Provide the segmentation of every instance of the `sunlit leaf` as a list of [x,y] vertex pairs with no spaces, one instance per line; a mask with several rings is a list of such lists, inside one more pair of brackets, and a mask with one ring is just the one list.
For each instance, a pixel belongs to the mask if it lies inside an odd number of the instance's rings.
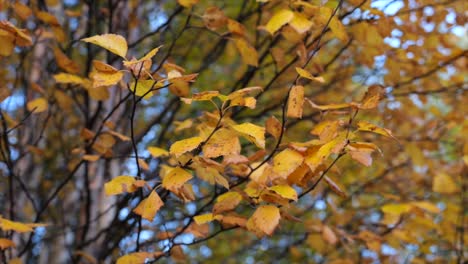
[[126,39],[123,37],[119,35],[113,34],[105,34],[101,35],[97,35],[95,36],[82,39],[82,41],[94,44],[99,46],[110,51],[111,52],[125,59],[126,54],[128,49]]
[[165,175],[162,181],[162,185],[164,188],[174,192],[178,190],[180,188],[188,181],[193,177],[192,174],[185,170],[179,167],[176,167],[169,171],[170,172],[166,175]]
[[242,123],[244,124],[236,125],[232,126],[232,128],[250,141],[254,143],[257,147],[261,148],[265,148],[265,128],[255,125],[251,123]]
[[288,23],[294,18],[294,14],[295,13],[290,10],[286,9],[281,9],[273,15],[266,25],[265,28],[270,34],[274,34],[277,31],[284,25]]
[[288,185],[284,185],[276,185],[269,188],[269,190],[273,191],[278,194],[282,197],[287,199],[297,201],[298,198],[297,193],[295,189]]
[[175,156],[178,157],[185,153],[193,150],[199,146],[203,140],[201,137],[191,137],[193,138],[189,138],[178,141],[172,144],[170,148],[170,153]]
[[254,213],[251,217],[256,227],[257,228],[266,234],[271,236],[278,225],[279,223],[280,218],[281,218],[279,209],[275,206],[271,205],[263,205],[259,207],[258,207]]
[[44,98],[37,98],[33,100],[32,100],[27,103],[27,110],[35,113],[40,113],[48,110],[48,103],[46,99]]
[[136,181],[135,177],[129,176],[118,176],[113,179],[105,184],[104,187],[106,195],[110,196],[111,195],[115,195],[120,194],[126,192],[131,193],[136,191],[137,189],[134,185],[135,181]]
[[287,115],[288,117],[297,118],[302,118],[304,99],[304,87],[302,86],[293,86],[289,94],[287,108]]
[[439,173],[434,177],[432,186],[432,190],[435,192],[441,193],[450,194],[458,192],[459,189],[453,178],[449,175],[445,173]]
[[153,190],[148,197],[140,202],[140,204],[132,211],[139,215],[143,218],[149,221],[152,221],[159,210],[164,204],[164,203],[159,196],[157,192]]

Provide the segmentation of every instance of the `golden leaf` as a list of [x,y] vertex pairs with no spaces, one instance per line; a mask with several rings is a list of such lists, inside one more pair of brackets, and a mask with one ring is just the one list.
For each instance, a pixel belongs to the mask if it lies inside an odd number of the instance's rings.
[[282,129],[282,125],[281,124],[277,118],[273,116],[270,116],[266,121],[265,128],[266,126],[266,132],[267,132],[272,135],[275,139],[278,139],[280,137]]
[[302,118],[304,99],[304,87],[302,86],[293,86],[289,94],[287,106],[287,115],[288,117],[297,118]]
[[162,186],[166,189],[171,190],[169,191],[176,192],[180,188],[188,181],[193,178],[192,174],[185,170],[179,167],[178,167],[171,169],[164,177],[162,181]]
[[242,201],[242,197],[238,192],[232,191],[231,192],[227,192],[217,197],[216,203],[214,204],[213,209],[213,214],[218,214],[235,209],[240,202]]
[[366,121],[359,121],[357,125],[359,131],[366,131],[375,133],[392,138],[396,140],[397,139],[393,136],[391,131],[389,130],[370,123]]
[[239,52],[244,63],[256,67],[258,67],[258,54],[254,47],[247,42],[247,40],[242,37],[238,36],[234,36],[233,39],[235,45]]
[[27,103],[27,107],[28,111],[30,111],[34,113],[40,113],[48,110],[48,104],[47,100],[41,97],[42,98],[37,98],[32,100]]
[[182,6],[187,8],[191,8],[191,7],[196,4],[201,0],[177,0],[178,3]]
[[288,185],[282,184],[284,185],[276,185],[269,188],[269,190],[273,191],[278,194],[282,197],[287,199],[297,201],[298,197],[296,190],[292,187]]
[[263,205],[259,207],[258,207],[254,213],[251,217],[254,223],[256,228],[260,230],[264,233],[271,236],[279,223],[280,218],[281,218],[279,209],[275,206],[271,205]]
[[140,202],[140,204],[132,211],[139,215],[143,218],[151,222],[154,218],[159,209],[164,205],[164,203],[161,199],[158,194],[155,190],[153,190],[148,197]]
[[285,179],[301,165],[304,160],[304,157],[298,152],[290,149],[286,149],[277,154],[273,159],[273,171],[281,177]]
[[98,35],[91,37],[82,39],[82,41],[94,44],[99,46],[110,51],[111,52],[125,59],[126,54],[128,49],[127,43],[124,37],[114,34],[104,34],[102,35]]
[[157,158],[165,156],[169,156],[169,152],[161,148],[155,147],[148,147],[147,149],[154,158]]
[[231,126],[236,131],[241,135],[245,137],[250,141],[254,143],[257,147],[261,148],[265,148],[265,128],[255,125],[251,123],[243,123],[243,124]]
[[265,28],[270,34],[274,34],[277,31],[283,26],[291,21],[294,17],[294,13],[290,10],[286,9],[282,9],[275,13],[265,26]]
[[4,250],[11,247],[15,247],[16,246],[14,242],[12,240],[3,238],[0,238],[0,250]]
[[321,83],[323,83],[326,81],[322,78],[324,77],[316,77],[311,74],[311,73],[304,69],[297,67],[296,66],[296,71],[299,75],[301,77],[311,80]]
[[300,34],[302,34],[306,32],[310,29],[313,24],[307,17],[300,13],[294,12],[294,16],[292,20],[289,23],[289,25],[293,28]]
[[445,173],[439,173],[434,177],[433,181],[432,190],[435,192],[449,194],[455,193],[459,191],[458,189],[459,189],[452,177]]
[[123,175],[125,176],[119,176],[106,183],[104,186],[105,192],[107,196],[120,194],[126,192],[130,193],[134,192],[138,189],[137,188],[134,184],[136,180],[136,178],[131,176],[127,176]]
[[172,144],[170,148],[170,153],[175,156],[178,157],[185,153],[193,150],[199,146],[202,142],[204,140],[200,137],[191,137],[193,138],[189,138],[178,141]]

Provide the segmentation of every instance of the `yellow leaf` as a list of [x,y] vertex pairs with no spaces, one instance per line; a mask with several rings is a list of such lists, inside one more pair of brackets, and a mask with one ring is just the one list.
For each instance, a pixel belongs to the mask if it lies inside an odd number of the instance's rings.
[[170,153],[175,156],[178,157],[185,153],[193,150],[199,146],[203,140],[201,137],[191,137],[193,138],[184,139],[176,142],[171,145],[170,149]]
[[116,264],[144,264],[146,261],[146,259],[154,257],[155,254],[154,253],[146,252],[137,252],[126,255],[122,256],[123,257],[118,258]]
[[261,148],[265,148],[265,128],[255,125],[251,123],[242,123],[244,124],[236,125],[232,126],[232,128],[240,134],[245,137],[250,141],[254,143],[257,147]]
[[298,152],[290,149],[286,149],[277,154],[273,159],[273,171],[281,177],[285,179],[301,165],[304,160],[304,157]]
[[294,12],[294,16],[292,20],[289,23],[289,25],[293,28],[300,34],[307,32],[311,27],[313,24],[307,17],[300,13]]
[[111,52],[125,59],[126,54],[128,49],[127,43],[124,37],[114,34],[104,34],[102,35],[98,35],[91,37],[82,39],[82,41],[94,44],[99,46],[110,51]]
[[447,194],[452,194],[458,192],[458,187],[452,177],[447,174],[443,173],[439,173],[434,177],[433,181],[432,190],[435,192]]
[[434,204],[430,202],[426,201],[417,201],[415,202],[411,202],[411,205],[413,205],[417,207],[432,213],[440,213],[440,209]]
[[23,263],[21,259],[22,258],[13,258],[9,260],[8,264],[21,264]]
[[330,244],[333,245],[335,245],[338,241],[338,239],[336,235],[331,228],[325,225],[322,228],[322,236],[324,240],[325,241]]
[[196,224],[201,225],[210,222],[214,220],[213,214],[211,213],[206,213],[208,214],[199,215],[195,216],[194,219],[195,223],[198,223]]
[[107,73],[94,71],[92,72],[91,72],[90,76],[93,81],[93,88],[96,88],[104,86],[111,86],[116,84],[122,79],[124,75],[123,72]]
[[267,119],[266,124],[265,122],[266,132],[267,132],[272,135],[275,139],[278,139],[281,134],[282,129],[282,125],[281,124],[277,118],[273,116],[271,116],[271,117]]
[[343,136],[339,136],[333,140],[321,146],[318,150],[314,149],[313,149],[312,153],[308,154],[305,159],[305,163],[309,166],[310,170],[313,171],[327,159],[331,153],[335,153],[341,150],[345,144],[347,139]]
[[274,34],[277,31],[284,25],[290,22],[294,17],[294,13],[290,10],[286,9],[282,9],[275,13],[271,19],[268,22],[265,27],[265,28],[270,34]]
[[227,18],[222,10],[215,6],[206,9],[202,17],[204,23],[207,28],[214,31],[224,26],[227,22]]
[[104,187],[106,195],[110,196],[111,195],[115,195],[120,194],[126,192],[131,193],[136,191],[137,190],[136,186],[134,186],[135,181],[136,181],[135,177],[129,176],[118,176],[105,184]]
[[239,52],[244,63],[251,65],[255,67],[258,67],[258,54],[254,47],[247,42],[247,40],[242,37],[236,36],[234,36],[233,39],[235,45]]
[[256,228],[257,228],[266,234],[271,236],[279,223],[280,218],[281,218],[279,209],[275,206],[271,205],[263,205],[259,207],[258,207],[254,213],[251,218],[252,218]]
[[304,97],[304,87],[302,86],[293,86],[289,94],[287,106],[287,115],[288,117],[297,118],[302,118],[303,109]]
[[82,250],[77,250],[73,252],[73,254],[79,256],[83,257],[86,261],[87,262],[91,264],[98,264],[98,262],[93,256],[86,252]]
[[232,100],[237,99],[235,98],[243,97],[252,93],[252,92],[261,91],[262,89],[262,87],[258,86],[254,86],[252,87],[248,87],[237,90],[233,92],[227,96],[227,99]]
[[55,47],[54,46],[53,52],[54,50],[54,55],[56,59],[57,65],[62,69],[70,73],[78,73],[79,69],[79,66],[73,61],[64,54],[59,48]]
[[9,239],[1,238],[0,239],[0,250],[4,250],[11,247],[15,247],[16,246],[14,242]]
[[122,63],[126,66],[129,67],[132,65],[147,61],[148,60],[150,60],[158,53],[161,46],[158,47],[153,49],[149,52],[146,54],[141,58],[137,60],[133,60],[129,61],[126,60]]
[[385,136],[390,137],[396,140],[397,139],[393,136],[391,131],[387,129],[383,128],[380,127],[365,121],[359,121],[357,125],[359,131],[366,131],[376,133]]
[[31,46],[33,43],[31,37],[26,33],[28,32],[24,29],[20,29],[16,27],[11,23],[9,21],[3,20],[4,21],[0,21],[0,29],[2,29],[10,33],[9,36],[14,38],[14,44],[18,45],[19,46]]
[[148,147],[147,149],[154,158],[158,158],[164,156],[168,156],[169,154],[169,152],[161,148],[155,147]]
[[242,24],[234,20],[230,19],[228,19],[227,23],[228,29],[232,34],[236,34],[242,36],[246,35],[245,34],[246,29],[245,28]]
[[269,190],[271,190],[278,194],[282,197],[287,199],[297,201],[298,198],[297,193],[295,189],[288,185],[282,184],[284,185],[276,185],[269,188]]
[[322,78],[324,77],[316,77],[311,74],[311,73],[304,69],[297,67],[296,66],[296,71],[299,75],[301,77],[311,80],[321,83],[323,83],[326,81]]
[[164,177],[162,181],[162,186],[166,189],[171,190],[169,191],[176,192],[180,188],[188,181],[193,177],[192,174],[185,170],[179,167],[176,167],[169,171]]
[[383,97],[384,95],[384,88],[380,85],[373,85],[368,88],[368,89],[364,96],[364,97],[361,101],[359,108],[364,109],[371,109],[377,107],[378,104]]
[[16,1],[13,6],[13,8],[15,11],[15,12],[21,19],[25,20],[32,14],[32,10],[26,5],[25,5],[18,1]]
[[160,85],[157,81],[150,79],[146,80],[138,80],[135,86],[135,82],[131,82],[129,86],[130,90],[135,93],[135,95],[142,97],[145,99],[148,99],[152,97],[154,89],[160,87]]
[[346,29],[339,19],[335,18],[337,17],[333,17],[329,25],[332,32],[336,37],[337,38],[344,43],[348,42],[349,40],[348,33],[347,35]]
[[242,197],[238,192],[232,191],[231,192],[227,192],[219,196],[218,197],[214,206],[213,207],[213,214],[218,214],[235,209],[240,202],[242,201]]
[[204,91],[206,92],[197,93],[192,95],[192,98],[181,98],[182,101],[187,104],[191,104],[193,100],[194,101],[208,101],[215,97],[219,96],[219,92],[217,91]]
[[224,128],[222,128],[217,131],[203,147],[203,156],[209,158],[215,158],[220,156],[235,155],[240,153],[241,147],[238,136],[234,131]]
[[70,84],[74,84],[83,85],[85,81],[84,79],[78,76],[72,74],[60,73],[55,75],[54,74],[54,78],[57,83]]
[[340,196],[344,198],[346,198],[347,195],[346,194],[334,181],[327,176],[325,176],[324,179],[329,186],[332,190],[334,192]]
[[27,232],[31,232],[33,231],[33,227],[30,226],[30,225],[23,223],[11,221],[0,217],[0,228],[4,231],[8,231],[12,230],[16,232],[22,233]]
[[164,205],[164,203],[161,199],[158,194],[154,189],[147,198],[140,202],[140,204],[132,211],[139,215],[143,218],[151,222],[154,218],[159,209]]
[[37,98],[28,102],[27,104],[27,108],[29,112],[30,111],[34,113],[40,113],[48,110],[48,104],[47,100],[41,97],[42,98]]
[[178,3],[182,6],[187,8],[191,8],[191,7],[199,2],[199,0],[177,0]]
[[411,205],[407,204],[387,204],[381,207],[382,212],[390,214],[393,214],[400,215],[404,213],[407,213],[412,209]]
[[321,110],[334,110],[338,109],[347,108],[353,106],[353,105],[348,103],[338,104],[320,105],[318,105],[312,102],[310,99],[306,98],[306,99],[312,107]]

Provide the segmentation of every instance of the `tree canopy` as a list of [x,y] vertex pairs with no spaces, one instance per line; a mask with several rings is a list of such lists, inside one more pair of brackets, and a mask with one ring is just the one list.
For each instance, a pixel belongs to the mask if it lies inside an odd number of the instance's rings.
[[467,34],[466,3],[462,0],[250,0],[228,1],[200,0],[155,1],[139,0],[38,0],[12,1],[0,0],[0,239],[0,263],[152,263],[157,262],[224,263],[465,263],[466,255],[468,160]]

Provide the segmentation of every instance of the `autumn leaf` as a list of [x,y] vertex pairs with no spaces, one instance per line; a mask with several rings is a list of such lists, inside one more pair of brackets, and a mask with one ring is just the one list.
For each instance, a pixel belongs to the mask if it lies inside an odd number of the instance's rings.
[[173,192],[175,192],[180,188],[188,181],[193,177],[192,174],[185,170],[179,167],[177,167],[170,170],[167,175],[165,175],[162,181],[162,187],[169,190]]
[[458,188],[453,178],[447,174],[445,173],[438,173],[433,179],[432,190],[435,192],[447,194],[452,194],[458,192]]
[[302,118],[303,109],[304,97],[304,87],[302,86],[293,86],[290,91],[288,99],[287,110],[287,115],[288,117],[297,118]]
[[170,153],[175,156],[178,157],[185,153],[193,150],[199,146],[203,140],[201,137],[191,137],[193,138],[184,139],[176,142],[171,145],[170,149]]
[[10,239],[0,238],[0,250],[4,250],[8,248],[12,248],[16,247],[15,243],[11,240]]
[[28,110],[35,113],[40,113],[48,110],[48,103],[46,99],[44,98],[37,98],[33,100],[28,102],[27,107]]
[[279,223],[280,218],[281,218],[279,209],[275,206],[271,205],[263,205],[259,207],[258,207],[254,213],[251,217],[256,227],[257,228],[266,234],[271,236]]
[[276,185],[268,188],[270,190],[278,194],[282,197],[287,199],[297,201],[298,198],[297,193],[295,189],[288,185],[284,185]]
[[261,148],[265,148],[265,128],[255,125],[251,123],[243,123],[243,124],[231,126],[236,131],[241,135],[245,137],[250,141],[254,143],[257,147]]
[[239,193],[234,191],[230,191],[223,194],[219,196],[216,200],[216,202],[213,207],[213,214],[215,215],[228,211],[235,209],[240,202],[242,201],[242,197]]
[[168,151],[161,148],[155,147],[148,147],[147,149],[154,158],[157,158],[165,156],[169,156],[170,153]]
[[95,36],[82,39],[82,41],[94,44],[99,46],[110,51],[111,52],[125,59],[126,54],[128,49],[126,39],[123,37],[119,35],[113,34],[105,34],[101,35],[97,35]]
[[310,73],[306,70],[298,67],[296,67],[296,70],[300,77],[315,81],[316,82],[320,83],[324,83],[326,81],[322,78],[324,77],[315,77]]
[[258,54],[254,47],[248,43],[248,41],[244,38],[236,36],[234,36],[233,39],[235,45],[239,52],[244,63],[256,67],[258,67]]
[[293,150],[289,149],[285,149],[278,154],[273,158],[273,171],[281,177],[283,178],[287,178],[290,174],[300,166],[304,160],[304,157],[299,153]]
[[148,197],[140,202],[140,204],[132,211],[139,215],[143,218],[149,221],[152,221],[159,210],[164,204],[164,203],[161,199],[158,194],[155,190],[153,190]]
[[378,134],[395,139],[396,141],[396,138],[395,138],[390,130],[377,126],[366,121],[362,121],[362,120],[358,122],[357,125],[359,131],[363,131],[372,132]]
[[136,191],[137,189],[134,185],[135,181],[136,181],[135,177],[129,176],[118,176],[113,179],[105,184],[104,187],[106,195],[110,196],[111,195],[115,195],[120,194],[126,192],[131,193]]
[[273,15],[273,16],[268,22],[265,27],[265,28],[270,34],[274,34],[277,31],[283,26],[291,21],[294,17],[294,13],[290,10],[285,9],[281,9]]
[[116,262],[116,264],[141,264],[145,263],[148,258],[153,258],[155,254],[150,252],[135,252],[118,258]]

